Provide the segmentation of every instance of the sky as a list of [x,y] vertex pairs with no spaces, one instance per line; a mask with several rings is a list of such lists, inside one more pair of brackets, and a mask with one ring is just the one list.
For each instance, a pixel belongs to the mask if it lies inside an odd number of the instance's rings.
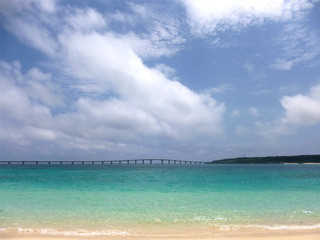
[[1,148],[1,160],[99,160],[153,158],[162,158],[210,161],[225,158],[237,157],[316,154],[320,154],[320,0],[223,0],[145,0],[129,1],[113,0],[76,1],[60,0],[2,0],[0,4],[1,20],[0,100],[1,122],[0,144]]

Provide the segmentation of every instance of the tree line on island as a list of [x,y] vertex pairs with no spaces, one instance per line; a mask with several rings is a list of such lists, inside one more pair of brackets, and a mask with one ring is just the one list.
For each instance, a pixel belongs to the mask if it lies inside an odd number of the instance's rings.
[[299,155],[297,156],[277,156],[257,157],[247,157],[231,158],[219,160],[215,160],[209,163],[210,164],[275,164],[294,163],[298,164],[309,163],[320,163],[320,155]]

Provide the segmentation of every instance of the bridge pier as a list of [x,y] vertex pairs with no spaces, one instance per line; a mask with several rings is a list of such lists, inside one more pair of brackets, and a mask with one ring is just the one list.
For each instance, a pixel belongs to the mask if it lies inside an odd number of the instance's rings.
[[137,160],[135,160],[135,164],[137,164]]

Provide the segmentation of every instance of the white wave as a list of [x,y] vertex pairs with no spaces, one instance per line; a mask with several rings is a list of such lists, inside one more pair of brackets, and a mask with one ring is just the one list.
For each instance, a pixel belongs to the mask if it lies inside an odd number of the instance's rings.
[[15,231],[25,233],[33,233],[50,235],[54,235],[75,236],[100,236],[104,235],[115,236],[126,236],[133,235],[125,231],[115,230],[117,229],[112,230],[94,231],[82,230],[84,229],[69,231],[61,231],[53,229],[42,229],[22,228],[1,228],[0,231]]
[[279,231],[283,231],[288,230],[286,231],[295,230],[307,230],[320,229],[320,224],[316,224],[314,225],[223,225],[218,228],[222,231],[224,231],[237,230],[245,228],[248,229],[252,228],[253,229],[261,229]]
[[311,211],[303,210],[305,211],[301,211],[304,213],[314,213]]
[[[93,231],[81,229],[77,230],[67,231],[63,231],[52,229],[46,229],[18,228],[0,228],[0,232],[12,232],[14,231],[24,233],[31,233],[47,235],[53,235],[76,236],[123,236],[137,236],[141,234],[139,234],[132,232],[123,231],[115,229],[111,230],[105,230]],[[227,231],[231,231],[235,230],[236,231],[244,228],[251,229],[249,228],[256,229],[261,229],[277,231],[304,230],[309,230],[320,229],[320,223],[313,225],[223,225],[218,227],[219,230],[223,232]],[[174,236],[182,236],[186,233],[175,233]]]
[[248,228],[261,228],[271,230],[305,230],[320,229],[320,224],[317,224],[313,225],[277,225],[273,226],[263,225],[250,225],[244,227]]
[[200,216],[195,217],[193,220],[198,221],[202,221],[206,222],[210,221],[212,222],[216,221],[227,220],[227,218],[221,217],[220,216],[214,217]]

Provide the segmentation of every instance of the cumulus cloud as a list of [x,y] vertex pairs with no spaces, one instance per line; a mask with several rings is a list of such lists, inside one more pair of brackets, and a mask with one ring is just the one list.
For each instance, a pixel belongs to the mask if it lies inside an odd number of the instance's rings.
[[[7,117],[4,119],[6,130],[0,134],[2,138],[16,143],[31,144],[40,140],[53,141],[55,145],[65,148],[76,148],[84,150],[93,149],[119,149],[134,144],[139,146],[154,137],[184,141],[192,141],[200,137],[206,136],[211,138],[223,133],[222,123],[225,106],[206,94],[196,93],[172,78],[168,72],[171,68],[160,65],[152,68],[145,65],[137,50],[125,39],[127,35],[123,35],[101,28],[106,25],[101,16],[91,9],[77,11],[60,21],[58,17],[63,13],[55,15],[55,20],[59,23],[69,23],[62,26],[55,26],[54,37],[50,38],[53,42],[52,46],[59,46],[59,52],[55,47],[46,49],[42,44],[47,32],[51,32],[51,28],[45,24],[24,18],[25,24],[37,26],[36,30],[44,35],[38,34],[32,42],[24,40],[25,32],[17,33],[9,27],[8,29],[21,37],[22,41],[41,51],[50,58],[49,66],[53,66],[55,70],[52,74],[58,73],[64,76],[64,81],[59,80],[60,86],[54,85],[51,79],[56,76],[43,72],[37,68],[30,69],[26,74],[22,73],[19,63],[2,63],[5,67],[0,69],[4,84],[1,102],[1,114]],[[89,16],[91,20],[79,25],[78,21]],[[13,21],[10,16],[6,16],[8,22]]]
[[53,140],[56,134],[51,128],[53,123],[51,111],[58,107],[64,106],[63,97],[61,97],[59,87],[51,81],[51,76],[42,72],[35,68],[32,69],[25,74],[22,74],[19,62],[8,63],[1,61],[1,81],[2,85],[0,95],[0,110],[2,118],[2,125],[1,138],[6,140],[13,141],[17,144],[21,144],[24,145],[29,143],[34,139],[42,140],[47,139]]
[[[140,115],[146,120],[144,125],[146,129],[150,126],[150,132],[154,134],[158,132],[167,134],[173,137],[185,133],[186,135],[190,126],[199,126],[199,130],[192,133],[215,133],[220,132],[220,127],[218,127],[224,109],[223,105],[217,104],[215,100],[205,95],[198,94],[192,91],[178,82],[168,79],[162,72],[155,68],[147,68],[127,43],[111,34],[102,35],[97,33],[86,35],[73,33],[64,37],[69,40],[64,42],[65,64],[71,64],[70,69],[84,69],[85,66],[86,75],[91,77],[82,81],[95,82],[104,86],[106,90],[118,96],[117,101],[111,101],[112,105],[117,107],[117,112],[127,112],[130,108],[133,116],[137,115],[138,120]],[[107,103],[103,109],[107,112],[112,109]],[[131,118],[125,117],[129,122]],[[118,118],[122,118],[120,114]]]
[[282,135],[293,134],[300,127],[304,125],[306,126],[315,125],[320,122],[320,83],[319,85],[312,87],[307,95],[298,94],[293,96],[285,96],[281,98],[280,102],[282,106],[285,110],[285,116],[281,118],[276,119],[272,122],[261,122],[259,121],[255,123],[258,133],[266,139],[273,140]]
[[300,94],[292,96],[285,96],[281,98],[280,103],[284,107],[286,111],[286,115],[283,119],[283,123],[296,124],[313,125],[320,122],[320,83],[319,85],[312,87],[308,95],[304,95]]
[[154,67],[160,71],[167,77],[170,79],[176,79],[177,72],[176,69],[173,68],[169,66],[162,63],[159,63],[154,66]]
[[242,28],[250,24],[260,24],[266,21],[272,21],[287,20],[292,18],[297,15],[302,14],[300,10],[309,9],[312,5],[309,1],[291,0],[292,1],[274,0],[263,1],[247,0],[243,1],[231,0],[224,1],[214,0],[200,0],[196,1],[190,0],[181,0],[184,5],[185,5],[192,28],[194,33],[199,34],[213,33],[218,30],[222,30],[228,28],[236,29],[237,28]]

